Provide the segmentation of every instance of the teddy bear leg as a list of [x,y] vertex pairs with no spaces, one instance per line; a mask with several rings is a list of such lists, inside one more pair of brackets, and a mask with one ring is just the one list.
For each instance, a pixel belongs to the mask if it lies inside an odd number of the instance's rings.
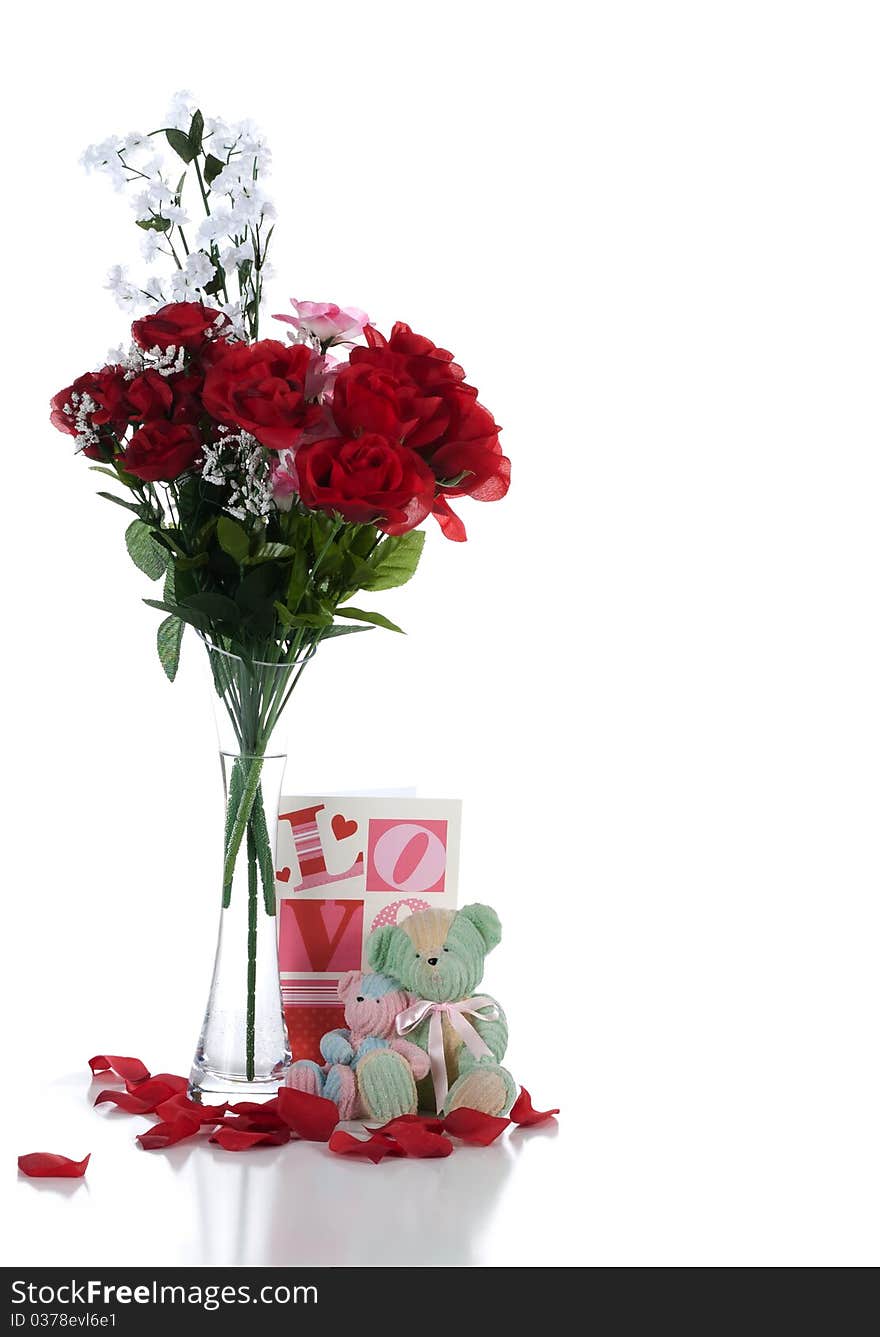
[[447,1114],[459,1107],[472,1108],[493,1116],[507,1115],[515,1100],[517,1092],[515,1084],[507,1070],[494,1063],[477,1063],[461,1074],[449,1090],[442,1114]]
[[417,1113],[417,1096],[415,1082],[409,1065],[401,1055],[389,1048],[371,1050],[359,1060],[357,1067],[357,1083],[364,1117],[385,1122],[404,1114]]
[[341,1120],[349,1120],[357,1117],[358,1097],[357,1084],[354,1072],[349,1065],[335,1064],[330,1067],[325,1079],[323,1095],[337,1106]]
[[291,1067],[287,1076],[286,1085],[295,1089],[314,1095],[322,1096],[324,1085],[324,1073],[321,1067],[311,1060],[297,1060]]

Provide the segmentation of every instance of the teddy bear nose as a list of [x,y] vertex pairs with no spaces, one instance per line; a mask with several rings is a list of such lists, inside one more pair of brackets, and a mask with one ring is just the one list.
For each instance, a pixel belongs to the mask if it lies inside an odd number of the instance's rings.
[[429,958],[427,963],[433,966],[437,964],[439,958],[435,957]]

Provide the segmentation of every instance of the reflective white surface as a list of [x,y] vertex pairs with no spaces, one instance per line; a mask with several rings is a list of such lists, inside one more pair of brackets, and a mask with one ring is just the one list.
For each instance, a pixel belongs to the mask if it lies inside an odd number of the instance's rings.
[[143,1153],[133,1139],[148,1121],[107,1110],[91,1110],[89,1102],[105,1083],[74,1076],[51,1083],[52,1117],[23,1118],[17,1137],[37,1146],[91,1149],[93,1157],[83,1181],[18,1179],[3,1254],[4,1264],[199,1265],[421,1265],[546,1264],[579,1261],[578,1240],[563,1209],[568,1179],[564,1134],[556,1124],[508,1132],[500,1142],[486,1149],[457,1146],[452,1155],[441,1161],[352,1162],[331,1154],[323,1145],[300,1143],[237,1154],[225,1153],[202,1139],[160,1152]]

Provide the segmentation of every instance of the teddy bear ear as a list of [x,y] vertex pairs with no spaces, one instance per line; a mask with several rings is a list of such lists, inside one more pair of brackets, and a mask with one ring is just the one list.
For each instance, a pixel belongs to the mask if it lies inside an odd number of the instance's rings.
[[342,974],[339,979],[337,989],[338,995],[341,1000],[345,1000],[348,994],[354,986],[360,983],[362,976],[360,971],[351,971]]
[[459,913],[472,923],[480,934],[484,942],[486,951],[490,951],[500,942],[502,934],[500,921],[496,912],[491,907],[478,903],[462,907]]
[[397,929],[390,925],[384,925],[372,931],[367,940],[367,961],[372,970],[381,972],[385,969],[390,951]]

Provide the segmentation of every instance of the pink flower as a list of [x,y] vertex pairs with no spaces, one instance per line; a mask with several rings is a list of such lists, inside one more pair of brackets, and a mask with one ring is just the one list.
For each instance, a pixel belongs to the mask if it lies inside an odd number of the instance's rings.
[[278,453],[277,462],[272,469],[271,482],[274,500],[279,510],[284,511],[289,511],[292,505],[293,495],[299,491],[299,482],[295,464],[295,450],[289,449]]
[[295,316],[278,314],[274,318],[292,325],[299,333],[312,335],[326,348],[332,345],[349,342],[360,335],[370,318],[357,308],[341,308],[333,303],[322,303],[289,299],[296,312]]

